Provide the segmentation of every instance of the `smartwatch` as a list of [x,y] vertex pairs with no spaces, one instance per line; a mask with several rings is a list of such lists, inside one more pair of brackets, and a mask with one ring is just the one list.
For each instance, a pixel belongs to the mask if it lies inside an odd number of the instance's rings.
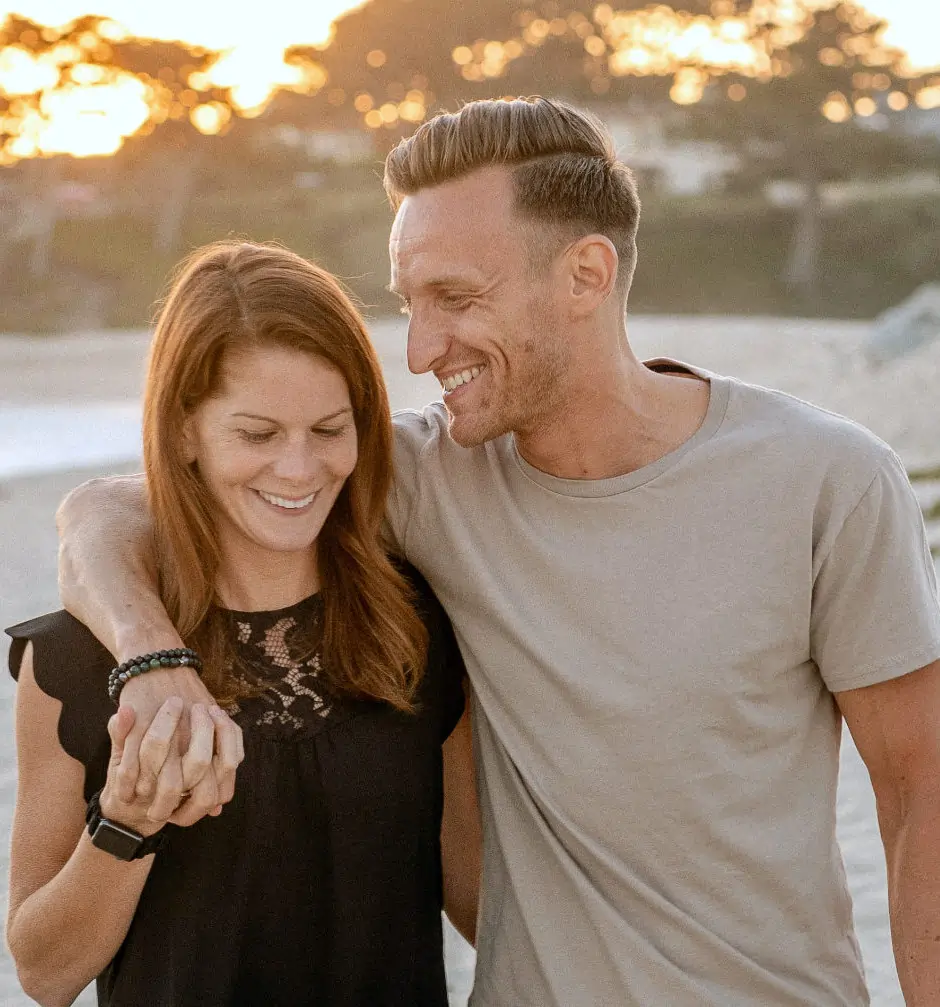
[[143,858],[156,852],[164,845],[165,837],[161,831],[147,838],[129,827],[103,817],[100,808],[100,790],[89,801],[86,812],[86,821],[92,844],[96,847],[123,861],[130,861]]

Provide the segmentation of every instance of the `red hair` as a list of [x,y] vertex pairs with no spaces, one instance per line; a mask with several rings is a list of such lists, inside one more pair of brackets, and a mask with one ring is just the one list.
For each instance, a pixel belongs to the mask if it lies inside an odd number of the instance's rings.
[[392,434],[389,404],[379,362],[360,315],[335,279],[327,272],[280,246],[242,242],[219,242],[197,250],[181,264],[159,316],[151,349],[144,401],[144,458],[164,603],[182,638],[204,653],[206,686],[223,702],[251,692],[234,666],[234,651],[225,622],[214,605],[221,554],[212,499],[194,466],[186,462],[184,429],[187,418],[200,403],[219,390],[224,356],[231,351],[274,345],[299,350],[328,362],[342,374],[348,386],[358,438],[358,460],[317,537],[317,557],[323,604],[321,651],[324,682],[338,693],[379,700],[409,710],[426,659],[427,633],[412,603],[412,590],[385,551],[380,533],[392,474]]

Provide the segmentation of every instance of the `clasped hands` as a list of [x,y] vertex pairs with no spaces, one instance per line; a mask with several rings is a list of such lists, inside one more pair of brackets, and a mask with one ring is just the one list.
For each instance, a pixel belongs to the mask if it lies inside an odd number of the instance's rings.
[[217,816],[234,794],[236,771],[245,756],[241,730],[214,702],[194,672],[185,668],[152,671],[128,682],[122,691],[120,707],[108,725],[112,746],[106,784],[99,799],[103,816],[147,836],[157,832],[167,822],[182,826],[192,825],[207,815]]

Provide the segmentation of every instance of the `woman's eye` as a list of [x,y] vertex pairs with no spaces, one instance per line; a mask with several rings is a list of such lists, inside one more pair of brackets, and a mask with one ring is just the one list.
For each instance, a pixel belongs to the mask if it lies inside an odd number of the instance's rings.
[[274,431],[259,431],[239,430],[238,432],[241,438],[250,443],[259,444],[269,441],[274,435]]
[[336,438],[344,434],[347,428],[345,425],[337,427],[314,428],[314,433],[320,436],[328,438]]

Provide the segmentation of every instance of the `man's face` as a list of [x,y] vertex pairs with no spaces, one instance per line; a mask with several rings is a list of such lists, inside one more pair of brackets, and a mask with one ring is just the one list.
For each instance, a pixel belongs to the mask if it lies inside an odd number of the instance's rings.
[[408,361],[412,373],[433,372],[441,383],[454,441],[470,447],[511,431],[531,433],[558,403],[568,354],[559,309],[562,277],[552,266],[537,272],[532,265],[533,225],[522,220],[514,209],[509,170],[495,166],[407,197],[399,209],[390,239],[392,289],[402,297],[409,318]]

